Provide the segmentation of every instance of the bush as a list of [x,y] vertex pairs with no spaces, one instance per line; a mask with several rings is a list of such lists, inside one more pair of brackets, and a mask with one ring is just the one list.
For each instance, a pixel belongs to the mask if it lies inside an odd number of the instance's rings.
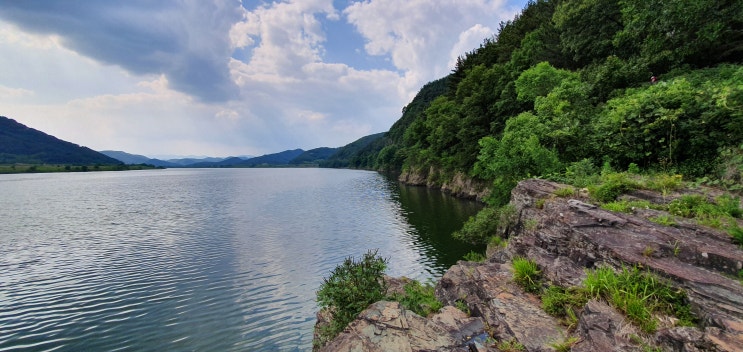
[[437,312],[443,307],[442,303],[436,299],[434,291],[434,286],[429,283],[423,284],[417,281],[412,281],[404,286],[405,295],[396,295],[389,298],[399,302],[405,308],[414,312],[419,315],[424,317]]
[[371,304],[384,298],[386,294],[386,286],[383,279],[383,274],[387,264],[387,260],[376,255],[378,250],[369,250],[358,262],[351,257],[347,258],[331,272],[330,276],[323,279],[323,283],[317,293],[317,299],[321,307],[328,308],[332,314],[332,321],[325,331],[321,332],[325,341],[330,340],[346,327],[357,315]]
[[633,181],[624,173],[607,173],[602,176],[603,183],[597,187],[590,188],[592,197],[601,202],[610,202],[616,200],[617,197],[633,189],[639,188],[638,187],[637,183]]
[[484,208],[473,217],[470,217],[460,230],[456,231],[452,236],[457,239],[474,244],[486,244],[492,236],[506,235],[509,228],[514,222],[515,210],[512,206],[507,205],[499,208],[489,207]]

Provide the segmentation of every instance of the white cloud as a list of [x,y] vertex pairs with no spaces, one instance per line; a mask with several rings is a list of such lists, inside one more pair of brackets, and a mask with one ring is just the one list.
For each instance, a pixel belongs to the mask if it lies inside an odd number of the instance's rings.
[[32,96],[34,95],[33,91],[21,88],[12,88],[0,85],[0,99],[14,99],[24,97]]
[[491,37],[495,32],[490,28],[482,25],[478,23],[466,30],[460,33],[458,40],[453,46],[449,54],[449,58],[448,67],[453,68],[455,67],[458,57],[463,56],[465,53],[470,52],[474,49],[479,47],[483,43],[483,39]]
[[[501,20],[510,19],[515,12],[503,10],[503,1],[455,0],[369,0],[350,3],[346,9],[334,9],[332,0],[265,2],[248,11],[232,0],[165,0],[154,2],[97,2],[85,4],[55,2],[42,5],[32,2],[0,2],[0,67],[14,67],[0,72],[0,113],[66,140],[98,149],[118,149],[140,154],[257,155],[298,147],[306,149],[323,146],[341,146],[367,134],[385,131],[399,118],[401,109],[423,84],[448,74],[457,56],[476,47]],[[326,62],[327,52],[340,43],[328,43],[328,21],[345,25],[346,20],[366,42],[356,58],[367,59],[369,54],[388,59],[394,69],[358,69],[351,62]]]
[[370,55],[389,55],[395,67],[405,72],[404,87],[410,92],[426,82],[439,78],[449,73],[452,68],[451,57],[454,51],[464,50],[456,56],[472,49],[493,33],[489,33],[481,37],[474,47],[466,48],[464,44],[472,44],[472,36],[476,34],[485,34],[485,29],[495,27],[500,21],[512,18],[514,11],[506,7],[505,1],[469,0],[442,0],[436,1],[422,0],[399,1],[395,0],[370,0],[354,3],[343,11],[349,21],[354,24],[367,41],[365,49]]

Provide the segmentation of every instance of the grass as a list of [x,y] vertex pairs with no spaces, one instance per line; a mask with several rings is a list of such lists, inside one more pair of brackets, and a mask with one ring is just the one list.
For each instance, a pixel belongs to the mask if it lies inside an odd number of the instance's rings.
[[574,337],[567,337],[565,338],[561,341],[556,341],[549,343],[549,346],[553,348],[555,351],[560,352],[569,352],[575,344],[579,341],[578,337],[572,336]]
[[679,319],[678,324],[683,326],[694,325],[695,319],[692,315],[684,292],[673,288],[668,284],[653,274],[642,272],[637,268],[629,269],[625,268],[617,274],[611,268],[605,267],[587,272],[587,276],[583,284],[586,294],[594,298],[603,298],[623,313],[644,332],[651,333],[657,329],[657,323],[652,313],[661,313],[673,315]]
[[561,188],[554,191],[554,194],[559,197],[569,197],[575,195],[575,189],[572,187],[563,187],[565,188]]
[[464,255],[463,259],[467,261],[476,262],[483,262],[488,258],[483,254],[478,252],[472,251],[470,251],[470,252]]
[[497,343],[496,346],[497,349],[502,352],[516,352],[525,351],[526,349],[524,345],[520,343],[514,338],[513,339],[507,340],[503,340]]
[[584,306],[588,300],[588,296],[582,293],[582,291],[578,288],[565,289],[558,286],[550,285],[544,292],[541,297],[542,301],[542,309],[550,315],[560,318],[563,324],[567,326],[569,331],[577,327],[578,319],[575,311]]
[[665,214],[662,214],[657,216],[648,218],[648,220],[665,226],[672,226],[676,225],[676,223],[674,219],[670,216]]
[[488,245],[494,247],[500,247],[504,248],[507,247],[508,241],[508,240],[496,235],[497,236],[492,236],[488,242]]
[[540,288],[540,272],[536,263],[526,258],[519,257],[513,259],[512,264],[514,281],[519,285],[527,292],[537,293]]
[[390,296],[389,298],[400,303],[405,308],[414,312],[419,315],[424,317],[437,312],[443,307],[442,303],[436,299],[434,291],[435,291],[435,287],[431,283],[422,284],[419,282],[414,280],[404,285],[405,294],[403,295],[398,294]]
[[466,313],[468,316],[471,315],[471,312],[467,304],[464,300],[459,299],[454,302],[454,306],[458,309]]
[[[732,225],[728,230],[729,235],[730,234],[732,238],[734,243],[738,245],[743,249],[743,228],[739,227],[736,223],[733,227]],[[743,271],[740,272],[743,273]]]
[[637,326],[646,333],[653,333],[657,328],[658,321],[653,315],[660,313],[675,316],[678,320],[676,325],[685,326],[695,325],[695,318],[691,313],[685,292],[675,289],[665,281],[650,273],[641,271],[637,268],[627,269],[617,272],[607,266],[593,270],[588,270],[586,278],[581,286],[573,287],[567,289],[553,285],[544,290],[541,296],[543,310],[551,315],[562,319],[563,323],[571,330],[577,326],[578,319],[575,312],[581,309],[589,299],[603,299],[623,313]]
[[607,210],[616,212],[631,213],[637,209],[653,209],[664,208],[661,206],[655,205],[647,201],[643,200],[635,201],[619,200],[601,204],[600,207]]

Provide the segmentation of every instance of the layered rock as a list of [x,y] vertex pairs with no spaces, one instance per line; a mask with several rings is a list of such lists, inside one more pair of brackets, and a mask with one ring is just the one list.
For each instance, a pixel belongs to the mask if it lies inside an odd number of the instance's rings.
[[[564,198],[554,195],[557,190],[568,186],[542,180],[524,180],[512,192],[511,203],[519,214],[507,248],[489,251],[487,263],[460,262],[448,270],[436,287],[437,298],[449,306],[466,304],[475,320],[479,318],[490,338],[489,342],[477,346],[482,350],[497,350],[497,342],[518,341],[528,351],[548,351],[569,336],[576,337],[572,351],[643,351],[650,347],[671,351],[743,351],[743,285],[735,277],[743,268],[743,252],[724,232],[697,225],[689,220],[677,219],[675,226],[662,226],[647,219],[660,213],[650,209],[637,209],[631,214],[611,212],[591,204],[585,194],[578,192],[573,196]],[[604,266],[620,269],[624,267],[640,267],[667,279],[673,286],[686,292],[693,312],[699,319],[699,327],[675,327],[672,318],[666,318],[655,334],[644,334],[626,320],[624,316],[605,302],[592,300],[578,311],[578,324],[570,329],[543,311],[538,297],[525,292],[513,282],[510,261],[516,256],[529,258],[537,263],[546,282],[564,287],[581,285],[587,269]],[[465,327],[466,334],[455,332],[456,326],[469,326],[463,320],[442,327],[426,320],[389,303],[370,307],[338,340],[349,342],[343,350],[377,351],[380,343],[391,339],[399,342],[400,350],[463,350],[462,339],[473,330]],[[637,191],[625,196],[666,203],[682,194],[658,196],[648,191]],[[422,331],[391,334],[413,325]],[[420,338],[438,342],[435,346],[424,344]],[[384,310],[392,312],[390,318],[379,318]],[[456,309],[449,307],[444,310],[450,312]]]
[[319,351],[362,351],[369,352],[406,351],[458,351],[467,352],[475,350],[484,342],[487,337],[482,319],[469,317],[461,311],[453,307],[445,307],[438,313],[429,318],[425,318],[405,309],[397,302],[381,301],[373,304],[367,309],[338,336],[327,345],[319,349]]

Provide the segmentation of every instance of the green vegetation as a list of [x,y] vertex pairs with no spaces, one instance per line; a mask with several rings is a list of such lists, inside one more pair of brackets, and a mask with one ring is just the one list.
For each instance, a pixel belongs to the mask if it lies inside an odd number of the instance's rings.
[[673,288],[661,279],[649,273],[641,272],[638,268],[624,269],[617,274],[610,268],[605,267],[587,272],[587,276],[583,284],[586,295],[595,298],[603,298],[619,310],[626,314],[629,319],[644,331],[650,333],[654,332],[657,326],[657,321],[652,314],[656,312],[672,315],[679,319],[677,325],[687,326],[695,324],[695,319],[692,314],[684,292]]
[[[667,193],[680,185],[680,173],[689,179],[705,177],[706,184],[723,186],[731,190],[743,190],[743,64],[742,4],[728,1],[654,0],[638,3],[610,0],[533,0],[513,20],[501,23],[497,36],[485,38],[480,47],[459,57],[452,73],[423,87],[387,134],[347,158],[351,167],[417,172],[439,185],[458,172],[492,184],[490,204],[496,208],[507,202],[513,185],[527,177],[544,177],[568,180],[577,187],[599,184],[591,195],[606,203],[635,186],[626,182],[647,172],[671,175],[645,184],[647,188]],[[598,169],[607,162],[618,170],[628,170],[625,178],[598,180]],[[651,75],[659,79],[651,83]]]
[[626,315],[631,321],[645,332],[650,333],[654,332],[657,327],[657,321],[653,314],[660,313],[674,316],[678,319],[677,326],[689,326],[694,325],[695,319],[691,312],[685,293],[679,289],[675,289],[663,280],[648,272],[641,272],[638,268],[624,269],[618,273],[607,267],[587,271],[587,276],[582,286],[567,288],[551,286],[542,292],[541,296],[543,309],[549,314],[561,318],[566,325],[571,329],[575,327],[578,321],[575,312],[581,309],[590,298],[602,298]]
[[455,301],[454,304],[455,307],[470,316],[471,312],[466,302],[466,301],[459,299]]
[[156,169],[157,167],[145,164],[129,165],[120,164],[112,165],[64,165],[60,164],[56,165],[42,164],[0,164],[0,174],[31,173],[71,172],[105,171],[143,170]]
[[515,221],[515,209],[509,205],[497,208],[493,207],[487,207],[480,211],[476,216],[470,217],[460,230],[454,233],[452,237],[475,244],[487,244],[493,236],[507,236],[508,231]]
[[390,297],[391,299],[399,302],[404,307],[424,317],[437,312],[443,307],[442,303],[436,299],[434,292],[434,285],[429,283],[423,284],[414,280],[404,286],[405,295],[394,295]]
[[526,258],[519,257],[512,260],[513,274],[514,281],[519,285],[527,292],[538,293],[541,287],[541,281],[540,272],[536,263]]
[[369,251],[357,260],[351,257],[347,258],[330,273],[329,277],[325,278],[317,293],[317,300],[322,307],[333,315],[329,325],[320,329],[320,338],[315,343],[322,344],[333,339],[339,333],[365,309],[372,303],[385,299],[397,301],[404,307],[424,317],[437,312],[444,306],[435,298],[434,287],[431,283],[422,284],[418,281],[412,280],[403,286],[404,294],[397,293],[388,296],[386,284],[384,280],[384,271],[387,266],[387,260],[377,255],[377,250]]
[[555,190],[554,194],[559,197],[569,197],[575,195],[575,189],[572,187],[564,187],[566,188],[562,188]]
[[472,251],[470,251],[462,258],[467,261],[478,262],[482,262],[486,260],[488,258],[483,254],[478,252]]
[[122,162],[85,147],[61,140],[37,130],[28,127],[4,116],[0,116],[0,164],[65,165],[80,165],[89,167],[95,165],[118,165]]
[[584,306],[588,300],[587,295],[582,294],[581,288],[575,288],[565,289],[558,286],[550,285],[542,294],[542,307],[544,311],[553,316],[560,318],[565,325],[571,330],[577,326],[578,320],[576,312]]
[[508,340],[503,340],[497,343],[496,347],[499,351],[506,352],[517,352],[526,351],[525,346],[519,342],[515,338]]
[[574,345],[579,341],[578,337],[572,336],[570,337],[566,337],[561,341],[555,341],[550,343],[549,346],[553,348],[555,351],[560,352],[569,352]]
[[317,300],[322,308],[328,308],[332,315],[332,323],[321,331],[321,338],[322,342],[330,340],[346,327],[357,315],[371,304],[384,298],[386,294],[386,286],[383,279],[383,274],[387,264],[387,260],[378,256],[376,250],[367,252],[362,258],[357,261],[353,258],[347,258],[331,272],[330,276],[323,279],[323,283],[317,293]]

